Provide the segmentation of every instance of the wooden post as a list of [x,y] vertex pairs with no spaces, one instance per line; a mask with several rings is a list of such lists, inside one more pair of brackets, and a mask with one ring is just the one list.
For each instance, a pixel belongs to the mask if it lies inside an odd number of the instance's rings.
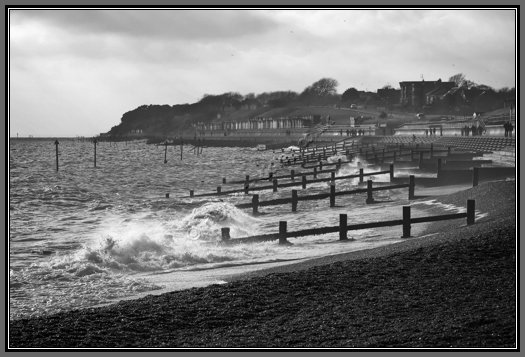
[[94,142],[94,166],[96,169],[96,151],[97,143],[97,139],[94,139],[93,144]]
[[292,169],[290,172],[291,180],[295,180],[295,171]]
[[330,186],[330,207],[335,207],[335,184],[332,183]]
[[403,206],[403,234],[402,238],[409,238],[411,233],[411,228],[410,221],[411,217],[410,210],[410,206]]
[[165,155],[164,162],[166,165],[167,161],[167,148],[168,144],[167,139],[164,144],[165,144]]
[[360,168],[359,171],[359,182],[362,183],[364,182],[364,178],[363,173],[364,175],[363,170],[363,168]]
[[347,233],[347,214],[340,214],[339,227],[339,240],[348,240]]
[[222,241],[226,241],[230,240],[230,228],[228,227],[222,227],[221,229]]
[[292,212],[296,212],[297,210],[298,197],[297,190],[292,190]]
[[169,198],[169,193],[166,193],[165,197],[168,198]]
[[56,170],[58,173],[59,169],[59,165],[58,152],[58,147],[59,143],[56,139],[54,143],[56,147]]
[[217,190],[216,188],[217,192],[217,194],[219,194],[220,196],[221,192],[221,186],[217,186]]
[[322,171],[323,169],[323,164],[321,160],[319,163],[319,170]]
[[408,199],[410,200],[415,198],[415,177],[414,175],[410,175],[409,178],[409,194]]
[[190,197],[194,197],[194,190],[190,190]]
[[478,167],[474,167],[473,170],[473,187],[478,186],[479,180],[479,169]]
[[390,182],[393,182],[394,178],[394,164],[390,164]]
[[302,188],[305,189],[306,189],[306,184],[307,182],[306,175],[303,174],[302,177]]
[[259,196],[258,194],[254,194],[252,197],[252,207],[253,213],[254,215],[258,213],[259,200]]
[[471,200],[467,200],[467,225],[471,225],[475,223],[475,200],[469,199]]
[[250,179],[250,176],[248,175],[246,175],[245,179],[246,183],[248,183]]
[[223,177],[222,182],[224,184],[226,184],[226,179],[227,178]]
[[370,204],[374,202],[373,197],[373,193],[372,189],[373,181],[371,180],[367,180],[367,196],[366,203],[369,204]]
[[314,167],[313,170],[313,178],[316,179],[317,177],[317,167]]
[[182,161],[183,157],[183,139],[181,135],[180,146],[180,158]]
[[279,244],[286,244],[288,243],[286,238],[287,228],[287,221],[279,221]]
[[244,193],[247,194],[248,194],[249,190],[249,184],[246,180],[244,188]]
[[279,180],[275,179],[273,181],[273,192],[277,192],[278,186],[278,181]]
[[331,183],[334,183],[335,181],[335,172],[332,171],[331,174]]

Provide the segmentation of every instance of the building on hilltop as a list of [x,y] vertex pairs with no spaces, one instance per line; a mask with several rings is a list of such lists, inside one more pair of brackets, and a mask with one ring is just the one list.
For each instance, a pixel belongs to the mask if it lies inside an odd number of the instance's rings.
[[[441,91],[447,91],[456,86],[455,82],[442,82],[440,79],[436,81],[408,81],[400,82],[401,93],[400,100],[400,104],[405,107],[409,107],[416,110],[419,110],[427,104],[427,100],[435,100],[437,93]],[[435,91],[436,95],[431,94]],[[430,94],[429,98],[426,94]]]

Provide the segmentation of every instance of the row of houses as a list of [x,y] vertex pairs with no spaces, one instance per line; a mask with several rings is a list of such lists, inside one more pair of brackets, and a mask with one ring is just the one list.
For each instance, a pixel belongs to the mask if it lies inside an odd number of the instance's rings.
[[196,130],[203,131],[225,130],[229,131],[236,130],[253,130],[276,129],[289,129],[306,128],[311,126],[314,120],[314,116],[308,115],[309,116],[291,118],[287,117],[274,118],[268,117],[258,117],[243,121],[207,122],[209,123],[200,122],[193,125]]

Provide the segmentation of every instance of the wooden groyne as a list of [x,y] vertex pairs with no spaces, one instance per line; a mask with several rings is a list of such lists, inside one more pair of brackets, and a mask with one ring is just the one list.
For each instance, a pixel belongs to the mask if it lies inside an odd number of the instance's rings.
[[431,222],[455,219],[466,218],[467,225],[471,225],[475,223],[475,200],[467,200],[467,212],[462,213],[428,216],[411,218],[411,206],[402,206],[402,219],[363,223],[348,225],[346,214],[340,214],[339,219],[339,225],[326,227],[306,229],[292,232],[287,231],[287,221],[279,221],[279,233],[273,233],[233,239],[230,235],[230,227],[223,227],[221,231],[222,237],[222,241],[229,244],[236,243],[248,243],[278,240],[280,244],[290,244],[286,239],[315,235],[320,235],[339,232],[339,240],[348,240],[347,235],[349,231],[402,225],[403,234],[402,238],[411,238],[411,224]]

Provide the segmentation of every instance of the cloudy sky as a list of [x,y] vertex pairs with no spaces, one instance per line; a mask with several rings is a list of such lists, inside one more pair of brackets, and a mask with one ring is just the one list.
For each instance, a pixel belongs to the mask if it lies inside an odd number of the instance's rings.
[[123,113],[144,104],[179,104],[197,102],[205,94],[220,94],[231,91],[243,94],[283,90],[301,92],[304,88],[323,77],[335,78],[339,83],[338,92],[343,93],[347,88],[375,91],[388,83],[398,89],[400,81],[446,79],[457,73],[463,73],[470,80],[496,88],[515,87],[515,15],[513,10],[365,10],[359,9],[331,10],[224,10],[155,10],[105,9],[45,10],[11,9],[9,13],[9,65],[10,135],[59,136],[90,136],[105,132],[119,123]]

